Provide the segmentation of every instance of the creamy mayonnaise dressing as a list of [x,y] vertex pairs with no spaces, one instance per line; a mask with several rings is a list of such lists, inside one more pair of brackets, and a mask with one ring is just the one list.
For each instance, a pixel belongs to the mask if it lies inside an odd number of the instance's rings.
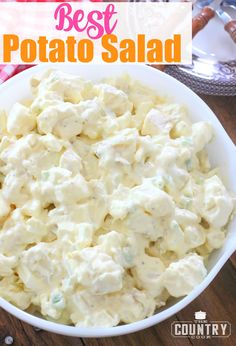
[[48,319],[80,326],[115,326],[121,322],[130,323],[152,315],[157,308],[163,306],[170,296],[179,297],[186,295],[203,280],[207,273],[204,262],[213,250],[222,246],[225,236],[226,227],[233,210],[233,199],[224,186],[216,170],[212,170],[204,149],[213,137],[212,125],[206,122],[191,123],[184,109],[179,105],[158,97],[155,92],[126,76],[99,83],[95,83],[57,71],[49,71],[41,79],[33,78],[32,85],[34,97],[31,103],[27,105],[16,103],[7,114],[0,112],[0,296],[21,308],[39,312]]

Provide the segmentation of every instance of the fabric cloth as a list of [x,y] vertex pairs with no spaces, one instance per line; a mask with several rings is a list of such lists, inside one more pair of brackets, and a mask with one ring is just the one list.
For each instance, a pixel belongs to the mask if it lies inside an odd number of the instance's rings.
[[22,71],[33,66],[34,65],[14,65],[8,64],[6,65],[0,64],[0,84],[4,82],[8,79],[16,74],[17,74]]

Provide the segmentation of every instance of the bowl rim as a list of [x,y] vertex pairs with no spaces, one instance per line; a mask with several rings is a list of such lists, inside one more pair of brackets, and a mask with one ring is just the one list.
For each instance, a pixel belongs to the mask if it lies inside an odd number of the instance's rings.
[[[113,327],[84,327],[70,326],[47,320],[33,315],[18,308],[4,299],[0,297],[0,308],[2,308],[9,313],[21,320],[40,329],[67,336],[93,338],[108,337],[122,335],[137,332],[157,324],[171,317],[191,303],[195,298],[201,294],[212,281],[229,258],[236,249],[236,244],[232,243],[217,261],[202,282],[197,286],[186,296],[182,298],[176,303],[164,310],[142,320],[128,324],[120,325]],[[3,89],[11,88],[15,81],[29,77],[50,67],[56,68],[60,68],[60,65],[68,65],[66,64],[41,64],[26,70],[17,75],[0,85],[0,94]],[[152,72],[161,75],[172,83],[174,83],[185,91],[199,103],[201,103],[205,108],[207,112],[214,116],[215,116],[213,112],[203,100],[185,85],[174,78],[166,74],[147,65],[139,64],[137,68],[146,69],[152,69]],[[230,141],[233,143],[227,133],[224,131]],[[126,66],[130,65],[135,66],[132,64],[126,64]]]

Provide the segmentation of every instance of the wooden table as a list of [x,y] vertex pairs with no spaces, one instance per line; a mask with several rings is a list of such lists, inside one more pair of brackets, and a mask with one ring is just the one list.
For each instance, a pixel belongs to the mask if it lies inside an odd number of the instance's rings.
[[[13,336],[15,346],[52,346],[68,346],[72,345],[85,346],[153,346],[165,345],[163,346],[176,345],[184,346],[187,345],[210,345],[214,346],[223,345],[236,345],[236,261],[236,255],[235,253],[222,269],[213,282],[199,297],[188,306],[176,315],[158,325],[143,331],[127,336],[118,337],[103,339],[82,339],[62,336],[42,331],[35,331],[34,328],[18,320],[2,310],[0,310],[0,345],[7,345],[4,341],[6,336]],[[193,320],[194,312],[200,310],[206,311],[208,319],[217,321],[226,320],[232,324],[232,335],[226,339],[214,339],[201,341],[185,338],[178,339],[171,336],[170,330],[172,321],[179,320]],[[236,97],[224,97],[202,96],[202,97],[214,111],[233,140],[236,144]]]

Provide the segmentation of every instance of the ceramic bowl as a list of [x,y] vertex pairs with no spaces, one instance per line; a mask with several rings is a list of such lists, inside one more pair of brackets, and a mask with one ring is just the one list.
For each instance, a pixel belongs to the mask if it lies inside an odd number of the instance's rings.
[[[156,90],[157,94],[166,96],[171,100],[184,105],[188,110],[190,117],[193,121],[199,121],[203,120],[210,121],[213,125],[215,132],[215,139],[209,144],[207,148],[212,165],[222,167],[222,172],[225,178],[225,184],[230,191],[236,194],[236,181],[235,177],[236,167],[236,150],[235,146],[214,114],[211,110],[196,94],[183,84],[170,76],[153,68],[143,65],[120,65],[116,64],[108,65],[100,65],[60,64],[55,67],[63,71],[84,77],[93,81],[126,73],[150,87]],[[223,247],[213,252],[210,257],[207,265],[208,273],[204,280],[189,294],[181,299],[171,301],[163,309],[152,316],[140,321],[125,325],[107,328],[84,328],[64,325],[46,320],[32,315],[15,307],[4,299],[0,298],[0,307],[20,319],[29,324],[48,331],[70,336],[83,337],[102,337],[122,335],[135,332],[149,327],[159,323],[175,314],[189,304],[206,289],[236,248],[236,218],[229,225],[226,240]],[[32,76],[55,66],[42,64],[29,69],[19,74],[0,86],[0,108],[5,108],[7,111],[15,102],[30,97],[30,91],[29,81]]]

